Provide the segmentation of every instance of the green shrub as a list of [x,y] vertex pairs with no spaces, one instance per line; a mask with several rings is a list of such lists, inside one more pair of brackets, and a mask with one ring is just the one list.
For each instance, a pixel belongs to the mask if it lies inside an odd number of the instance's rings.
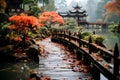
[[0,13],[0,24],[6,21],[8,21],[9,16],[5,13]]
[[[103,36],[97,35],[91,35],[92,43],[97,43],[95,44],[101,45],[103,42],[105,38]],[[89,41],[90,36],[87,35],[86,37],[85,35],[83,39],[87,41]]]
[[50,36],[50,30],[49,32],[48,28],[44,27],[41,27],[39,31],[43,38],[44,36],[44,38]]
[[89,36],[93,33],[89,32],[83,32],[81,35],[82,39],[83,39],[87,36]]
[[98,44],[102,44],[105,38],[102,36],[97,36],[95,40],[95,43]]

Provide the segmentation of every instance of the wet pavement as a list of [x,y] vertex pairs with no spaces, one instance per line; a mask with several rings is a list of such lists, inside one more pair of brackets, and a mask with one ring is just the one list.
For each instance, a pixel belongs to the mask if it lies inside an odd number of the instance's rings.
[[[38,72],[37,76],[42,77],[40,76],[45,76],[49,77],[53,80],[93,80],[91,76],[87,71],[87,73],[83,71],[82,72],[82,65],[80,65],[72,67],[71,65],[74,65],[75,58],[73,58],[67,57],[67,54],[65,54],[70,52],[67,50],[62,46],[58,44],[51,42],[50,38],[48,38],[42,41],[38,41],[37,44],[40,44],[38,45],[43,46],[43,49],[45,50],[43,50],[45,54],[49,54],[46,56],[39,56],[39,65]],[[77,69],[81,69],[81,70],[77,70]]]

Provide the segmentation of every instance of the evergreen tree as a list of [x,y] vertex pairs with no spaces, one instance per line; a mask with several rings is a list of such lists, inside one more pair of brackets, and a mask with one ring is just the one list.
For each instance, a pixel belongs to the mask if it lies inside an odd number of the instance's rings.
[[96,18],[97,20],[100,19],[104,21],[105,19],[105,15],[104,17],[105,11],[105,7],[104,9],[105,4],[109,1],[112,1],[110,0],[101,0],[97,5],[96,14]]
[[49,4],[49,1],[51,0],[38,0],[38,2],[42,3],[42,7],[45,8],[45,5]]
[[55,11],[56,9],[55,5],[55,1],[53,0],[49,0],[49,4],[46,5],[45,8],[47,11]]

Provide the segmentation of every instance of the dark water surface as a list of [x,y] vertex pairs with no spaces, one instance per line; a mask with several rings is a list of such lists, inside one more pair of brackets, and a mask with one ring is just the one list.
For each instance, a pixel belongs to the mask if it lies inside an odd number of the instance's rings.
[[8,63],[0,64],[0,80],[28,80],[30,73],[31,72],[37,69],[38,68],[38,64],[34,62],[30,62],[24,63],[22,60],[21,62],[13,63]]

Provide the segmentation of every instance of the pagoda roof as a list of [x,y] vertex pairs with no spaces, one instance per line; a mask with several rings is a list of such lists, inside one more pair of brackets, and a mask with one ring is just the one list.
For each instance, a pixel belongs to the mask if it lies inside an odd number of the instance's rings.
[[81,11],[83,10],[79,11],[81,10],[76,10],[72,11],[70,10],[68,11],[72,14],[83,14],[87,12],[85,10]]
[[66,13],[68,14],[64,13],[59,13],[61,16],[66,17],[85,17],[89,15],[83,14],[72,14]]
[[82,10],[81,7],[78,6],[78,4],[74,7],[75,8],[66,12],[58,12],[60,16],[61,15],[63,17],[85,17],[89,15],[86,14],[86,10]]
[[78,4],[75,6],[72,7],[75,9],[81,9],[82,7],[81,8]]

